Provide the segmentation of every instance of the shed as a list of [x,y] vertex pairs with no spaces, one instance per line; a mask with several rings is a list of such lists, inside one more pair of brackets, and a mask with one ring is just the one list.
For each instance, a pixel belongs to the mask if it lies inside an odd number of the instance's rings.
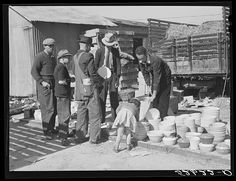
[[139,46],[142,46],[147,47],[148,45],[148,23],[145,23],[136,21],[113,18],[111,18],[105,17],[109,20],[118,25],[115,27],[108,27],[109,30],[124,31],[133,31],[134,33],[132,37],[133,41],[133,42],[132,52],[134,56],[134,53],[135,49]]
[[36,95],[36,89],[35,82],[30,73],[34,58],[37,53],[43,50],[42,42],[45,38],[50,37],[56,39],[56,48],[55,53],[64,48],[68,49],[73,54],[75,54],[78,48],[77,43],[79,36],[87,30],[95,28],[106,28],[110,26],[117,26],[113,22],[103,17],[83,12],[79,6],[9,6],[9,76],[10,96],[21,96]]

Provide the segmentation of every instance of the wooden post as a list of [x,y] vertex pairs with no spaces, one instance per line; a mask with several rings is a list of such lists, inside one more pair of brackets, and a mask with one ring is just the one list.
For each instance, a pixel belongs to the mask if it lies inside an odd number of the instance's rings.
[[176,39],[173,39],[172,50],[173,59],[174,63],[174,71],[176,75],[177,73],[177,66],[176,53]]
[[151,35],[151,21],[152,20],[148,19],[148,49],[150,50],[152,48]]
[[191,36],[190,36],[188,37],[187,38],[187,45],[188,49],[187,47],[188,51],[188,54],[190,67],[190,71],[192,74],[192,51],[191,40]]
[[222,33],[218,33],[218,46],[217,44],[218,48],[218,55],[219,67],[221,73],[222,71]]

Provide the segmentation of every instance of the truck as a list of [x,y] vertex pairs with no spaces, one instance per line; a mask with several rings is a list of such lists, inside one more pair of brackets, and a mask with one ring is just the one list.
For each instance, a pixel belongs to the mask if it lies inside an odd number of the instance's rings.
[[182,24],[180,23],[155,19],[148,19],[148,29],[149,27],[148,36],[149,40],[148,47],[148,51],[152,54],[161,57],[169,66],[172,72],[173,87],[179,89],[184,90],[185,95],[191,94],[195,97],[199,97],[202,98],[206,96],[214,97],[220,95],[230,95],[230,53],[231,47],[230,45],[231,35],[229,30],[230,26],[229,18],[230,12],[230,7],[222,7],[223,14],[223,31],[213,33],[187,36],[179,38],[166,39],[166,33],[170,25],[185,25],[189,27],[197,27],[193,24]]

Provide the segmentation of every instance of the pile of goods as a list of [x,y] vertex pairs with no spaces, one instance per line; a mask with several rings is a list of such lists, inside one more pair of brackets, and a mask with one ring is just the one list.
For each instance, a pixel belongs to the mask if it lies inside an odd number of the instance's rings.
[[39,104],[34,98],[30,97],[16,97],[10,96],[9,101],[9,114],[11,115],[18,114],[22,113],[27,110],[33,110],[38,108],[39,106]]
[[188,148],[192,150],[199,150],[202,152],[212,152],[216,150],[216,152],[222,154],[226,154],[230,153],[230,139],[225,139],[230,136],[227,132],[227,128],[225,123],[220,120],[220,111],[218,107],[211,106],[203,109],[201,113],[184,114],[176,116],[166,116],[161,122],[159,110],[153,108],[148,110],[145,116],[145,121],[142,122],[147,132],[147,135],[150,141],[154,143],[161,143],[161,142],[165,145],[173,145],[178,144],[180,148]]
[[164,37],[168,40],[176,38],[181,38],[189,36],[199,35],[206,34],[210,34],[219,32],[223,32],[223,21],[219,20],[220,21],[208,21],[203,23],[199,26],[193,26],[181,25],[171,24],[166,32],[166,37]]
[[182,98],[184,99],[179,103],[179,108],[186,108],[184,107],[188,108],[193,106],[194,107],[203,107],[214,106],[214,102],[213,100],[208,98],[208,97],[203,98],[205,99],[197,100],[196,100],[192,97],[194,96],[186,96]]
[[121,89],[124,89],[131,88],[135,90],[139,89],[138,88],[138,73],[139,71],[138,64],[135,64],[131,61],[128,62],[122,66],[121,67],[121,78],[120,76],[121,84]]

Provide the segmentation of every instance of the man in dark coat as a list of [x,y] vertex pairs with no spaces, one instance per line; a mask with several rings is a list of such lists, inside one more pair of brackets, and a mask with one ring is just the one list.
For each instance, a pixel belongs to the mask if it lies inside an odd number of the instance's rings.
[[101,114],[98,91],[98,86],[102,78],[98,75],[94,63],[94,58],[93,54],[89,52],[92,44],[92,39],[89,37],[82,36],[79,41],[80,45],[80,48],[77,53],[73,56],[72,70],[75,76],[76,83],[75,92],[75,100],[78,101],[77,119],[76,128],[76,132],[75,139],[76,143],[81,143],[86,141],[86,136],[88,133],[88,124],[90,124],[89,131],[89,142],[92,144],[96,144],[99,142],[101,130]]
[[138,58],[141,71],[144,77],[146,84],[151,88],[148,88],[152,90],[152,95],[149,100],[153,103],[153,108],[157,108],[160,112],[160,116],[162,120],[165,116],[167,116],[169,105],[171,86],[171,71],[169,67],[160,57],[154,56],[153,56],[147,52],[147,51],[144,47],[140,46],[135,51],[136,57]]
[[55,81],[53,76],[54,70],[56,66],[56,60],[54,56],[53,55],[55,40],[51,38],[48,38],[43,41],[44,51],[41,52],[36,55],[31,71],[31,74],[36,81],[37,93],[37,97],[39,101],[40,105],[42,121],[42,125],[45,138],[49,140],[52,139],[53,133],[56,133],[55,129],[54,131],[56,112],[56,98],[54,94]]
[[120,58],[119,49],[113,47],[117,44],[114,33],[106,33],[104,38],[102,39],[102,43],[101,47],[97,49],[95,56],[95,65],[97,69],[98,69],[104,65],[104,59],[106,59],[105,62],[106,66],[111,70],[111,77],[105,80],[104,80],[103,84],[99,87],[99,94],[102,113],[102,123],[106,122],[105,121],[106,105],[107,93],[109,90],[110,98],[112,118],[113,122],[114,121],[116,116],[116,109],[119,105],[118,94],[119,79],[121,74],[121,65]]

